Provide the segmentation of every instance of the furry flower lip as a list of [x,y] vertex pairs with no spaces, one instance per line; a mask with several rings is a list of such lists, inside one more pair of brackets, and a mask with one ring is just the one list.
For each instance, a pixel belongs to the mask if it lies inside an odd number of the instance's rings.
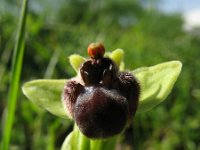
[[83,63],[79,70],[79,73],[77,77],[67,81],[64,87],[63,93],[62,100],[65,106],[67,112],[75,121],[75,122],[82,133],[89,138],[97,139],[102,138],[108,138],[112,136],[116,135],[122,132],[126,127],[135,114],[137,109],[140,92],[140,86],[136,78],[131,73],[124,71],[125,72],[120,72],[117,65],[109,58],[104,57],[105,50],[104,45],[98,42],[96,43],[91,43],[88,48],[88,54],[90,58]]

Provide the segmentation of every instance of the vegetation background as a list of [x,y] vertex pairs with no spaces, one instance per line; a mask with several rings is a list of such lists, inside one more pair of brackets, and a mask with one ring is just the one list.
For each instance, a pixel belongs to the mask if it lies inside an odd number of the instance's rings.
[[[200,88],[200,33],[198,28],[192,32],[185,32],[183,29],[183,21],[180,14],[165,14],[154,7],[159,1],[153,0],[151,2],[135,0],[108,0],[104,1],[94,0],[62,0],[56,1],[42,0],[44,1],[35,0],[29,2],[29,7],[26,30],[26,39],[25,54],[23,62],[21,80],[20,84],[30,80],[43,78],[50,79],[58,79],[69,78],[75,75],[75,73],[70,66],[67,58],[70,54],[77,53],[87,57],[86,49],[89,43],[96,41],[102,41],[109,52],[117,48],[123,48],[125,52],[125,60],[126,68],[133,70],[138,67],[153,65],[167,61],[174,60],[180,60],[183,64],[183,69],[181,75],[172,92],[165,102],[152,110],[146,113],[137,114],[133,126],[127,129],[124,135],[122,147],[127,148],[130,146],[137,150],[200,150]],[[27,100],[20,89],[18,96],[14,124],[12,131],[11,139],[10,150],[56,150],[60,148],[63,141],[67,135],[72,129],[72,123],[49,114]],[[10,79],[11,60],[16,34],[22,0],[1,0],[0,5],[0,111],[1,121],[0,128],[2,133],[5,111],[9,102],[7,98]],[[1,133],[0,140],[2,140],[2,135]]]

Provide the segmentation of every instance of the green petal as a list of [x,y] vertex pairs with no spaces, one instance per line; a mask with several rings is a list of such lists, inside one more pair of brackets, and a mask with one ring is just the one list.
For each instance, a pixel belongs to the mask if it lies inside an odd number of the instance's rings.
[[117,49],[113,51],[112,52],[109,56],[115,63],[119,66],[122,61],[123,61],[124,51],[121,49]]
[[141,95],[139,103],[138,111],[136,112],[142,112],[147,111],[151,109],[155,106],[162,102],[168,96],[172,89],[181,71],[182,66],[181,62],[177,61],[170,61],[172,62],[167,62],[163,63],[150,67],[146,67],[140,68],[132,72],[137,78],[138,79],[141,86]]
[[85,58],[77,54],[73,54],[69,56],[69,61],[71,65],[76,72],[78,72],[78,70],[83,62],[86,60]]
[[119,68],[120,71],[124,71],[125,69],[125,63],[123,62],[121,62]]
[[111,52],[113,53],[107,54],[109,57],[110,58],[115,62],[118,67],[119,65],[120,71],[122,69],[123,71],[124,67],[123,59],[124,55],[124,51],[121,49],[117,49],[113,51]]
[[31,81],[24,84],[22,89],[24,94],[28,97],[28,99],[32,101],[32,102],[45,109],[51,113],[62,118],[71,118],[69,117],[68,117],[66,112],[61,101],[61,97],[64,86],[64,85],[67,80],[33,80],[35,81]]

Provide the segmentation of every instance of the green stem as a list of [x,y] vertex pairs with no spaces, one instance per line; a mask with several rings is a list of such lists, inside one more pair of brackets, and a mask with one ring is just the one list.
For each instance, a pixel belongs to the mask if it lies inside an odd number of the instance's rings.
[[90,149],[93,150],[103,150],[103,140],[91,140],[90,145]]
[[79,144],[78,145],[77,149],[80,150],[113,150],[115,149],[117,137],[113,137],[105,140],[106,139],[101,139],[95,140],[89,139],[82,134],[79,130],[77,126],[76,127],[76,124],[74,129],[76,133],[76,139],[77,139]]
[[103,139],[99,140],[90,140],[90,150],[115,150],[116,147],[117,137],[118,136],[114,137],[104,140]]
[[90,140],[81,133],[76,124],[74,124],[74,130],[73,128],[74,135],[74,139],[72,143],[71,144],[73,145],[71,146],[75,148],[72,149],[83,150],[89,150],[89,144]]
[[24,37],[25,29],[27,10],[28,9],[27,6],[28,0],[24,0],[21,12],[20,19],[19,30],[18,28],[17,39],[15,45],[12,61],[11,80],[8,94],[8,98],[7,107],[5,115],[4,126],[2,144],[1,146],[2,150],[8,150],[9,145],[10,141],[12,125],[13,125],[14,115],[16,107],[17,98],[19,86],[19,84],[21,73],[22,64],[24,52],[24,44],[25,46]]
[[118,136],[113,137],[105,140],[106,139],[103,139],[93,140],[86,137],[81,133],[76,125],[75,123],[73,131],[68,135],[63,144],[61,150],[115,150],[116,146],[116,144]]
[[90,139],[89,139],[86,137],[80,132],[79,133],[79,148],[77,149],[82,150],[89,150],[90,146]]

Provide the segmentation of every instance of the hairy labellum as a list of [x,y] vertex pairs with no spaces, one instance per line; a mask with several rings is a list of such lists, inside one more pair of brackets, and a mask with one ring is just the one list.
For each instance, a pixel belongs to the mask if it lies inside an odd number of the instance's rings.
[[90,87],[86,88],[84,93],[79,96],[75,105],[74,112],[74,117],[76,122],[82,133],[88,137],[93,138],[104,138],[109,137],[122,131],[124,127],[126,124],[128,116],[128,103],[125,97],[119,95],[117,91],[115,90],[108,90],[101,87]]
[[[118,68],[112,60],[108,58],[101,57],[95,57],[95,52],[93,57],[84,63],[83,63],[80,69],[80,75],[79,79],[74,80],[74,79],[68,81],[64,87],[63,96],[63,101],[67,111],[74,119],[81,132],[86,136],[90,138],[107,138],[118,134],[123,131],[126,126],[133,117],[136,111],[138,103],[140,91],[140,87],[135,77],[131,73],[125,72],[119,72]],[[102,48],[100,49],[96,49],[99,56],[98,50],[102,53]],[[80,82],[83,81],[84,83]]]

